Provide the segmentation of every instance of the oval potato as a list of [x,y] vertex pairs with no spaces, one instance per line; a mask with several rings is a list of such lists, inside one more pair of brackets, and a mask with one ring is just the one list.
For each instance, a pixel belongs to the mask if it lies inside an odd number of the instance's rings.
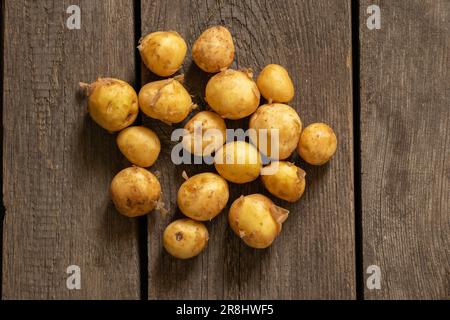
[[314,165],[323,165],[331,159],[335,153],[337,148],[337,139],[333,130],[327,125],[323,123],[313,123],[304,129],[301,135],[298,146],[298,154],[308,163]]
[[275,64],[269,64],[263,69],[257,78],[256,82],[262,96],[270,103],[275,102],[286,103],[292,100],[294,96],[295,91],[294,86],[289,74],[285,68],[279,65]]
[[167,226],[163,234],[163,245],[167,252],[173,256],[180,259],[188,259],[198,255],[199,253],[203,251],[208,241],[209,237],[207,228],[200,222],[189,219],[181,219],[173,222]]
[[276,161],[263,168],[262,173],[266,172],[269,174],[261,175],[261,179],[266,189],[273,195],[283,200],[291,202],[295,202],[299,200],[305,191],[306,183],[305,177],[306,175],[305,171],[291,163],[286,161]]
[[123,130],[118,134],[117,143],[119,149],[126,158],[132,163],[140,167],[149,167],[153,165],[158,158],[161,148],[160,141],[155,132],[143,126],[132,126]]

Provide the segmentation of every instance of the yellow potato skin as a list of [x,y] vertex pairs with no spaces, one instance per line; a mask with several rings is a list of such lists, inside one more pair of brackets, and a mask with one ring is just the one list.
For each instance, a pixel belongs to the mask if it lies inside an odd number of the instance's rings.
[[222,177],[231,182],[239,184],[250,182],[258,178],[262,167],[262,161],[258,150],[252,145],[243,141],[234,141],[226,144],[216,152],[215,159],[215,167],[217,171]]
[[[251,135],[252,142],[258,145],[260,152],[265,153],[263,149],[264,145],[259,142],[259,129],[267,129],[267,156],[271,157],[278,160],[283,160],[289,157],[296,148],[299,140],[302,129],[302,123],[300,118],[295,109],[285,104],[273,103],[275,104],[266,104],[258,108],[256,112],[251,117],[249,123],[249,129],[255,129],[257,133],[255,137]],[[279,129],[279,154],[277,158],[271,151],[271,134],[270,129]]]
[[228,29],[222,26],[214,26],[204,31],[194,43],[192,50],[193,59],[199,68],[208,73],[216,73],[228,67],[232,64],[234,58],[235,50],[232,36]]
[[[281,161],[277,162],[273,162],[264,168],[275,170],[275,174],[265,175],[261,175],[261,179],[266,189],[273,195],[283,200],[290,202],[295,202],[299,200],[303,194],[306,186],[305,171],[291,163],[286,161]],[[279,169],[276,169],[277,165]]]
[[88,102],[88,111],[93,120],[103,128],[111,132],[119,131],[127,127],[133,123],[137,116],[139,109],[137,96],[135,90],[127,83],[119,79],[111,78],[99,78],[97,81],[87,86]]
[[112,180],[110,188],[111,197],[114,204],[118,211],[122,214],[129,217],[134,217],[144,215],[148,213],[155,208],[158,201],[161,195],[161,187],[157,178],[150,172],[145,169],[134,166],[122,170]]
[[163,245],[167,252],[178,259],[188,259],[198,255],[198,254],[204,250],[209,238],[208,231],[204,224],[190,219],[181,219],[173,222],[167,226],[163,234]]
[[314,123],[303,129],[298,146],[298,154],[308,163],[314,165],[322,165],[330,160],[336,151],[337,147],[337,139],[333,130],[326,123]]
[[196,221],[207,221],[211,220],[219,214],[227,204],[229,197],[229,193],[228,184],[225,179],[218,175],[213,173],[202,173],[193,176],[184,182],[178,190],[177,200],[178,206],[184,215]]
[[[197,156],[207,156],[221,147],[226,142],[226,125],[224,120],[220,116],[213,112],[207,111],[201,111],[191,118],[184,127],[188,132],[183,138],[182,143],[183,143],[183,147],[191,153]],[[201,145],[195,147],[195,140],[194,131],[196,122],[201,123],[201,133],[198,135],[202,137]],[[206,135],[206,131],[212,129],[219,130],[211,136],[210,134]]]
[[174,123],[178,123],[184,120],[192,110],[193,105],[191,97],[188,92],[180,82],[174,79],[168,79],[166,80],[161,80],[148,83],[142,87],[139,93],[139,104],[142,111],[148,116],[162,121],[169,124]]
[[149,167],[153,165],[158,157],[161,149],[160,140],[154,131],[142,126],[133,126],[125,129],[120,132],[117,138],[117,145],[124,156],[133,164],[142,167]]
[[228,219],[232,230],[249,246],[257,249],[261,249],[269,247],[275,239],[281,230],[281,222],[277,222],[275,217],[282,209],[274,205],[274,204],[270,199],[263,195],[259,194],[250,194],[252,195],[242,196],[234,201],[230,207]]
[[221,117],[234,120],[246,117],[253,113],[258,108],[260,100],[260,93],[255,83],[249,74],[245,73],[245,72],[228,69],[213,76],[207,83],[206,90],[205,99],[211,108],[221,116]]
[[159,32],[154,32],[147,35],[142,38],[138,47],[142,60],[149,70],[159,76],[164,77],[170,76],[179,70],[184,60],[187,50],[187,45],[183,38],[176,31],[157,31]]
[[280,65],[274,64],[269,64],[263,69],[257,78],[256,82],[262,96],[271,103],[273,102],[286,103],[292,100],[294,96],[295,92],[293,83],[286,69]]

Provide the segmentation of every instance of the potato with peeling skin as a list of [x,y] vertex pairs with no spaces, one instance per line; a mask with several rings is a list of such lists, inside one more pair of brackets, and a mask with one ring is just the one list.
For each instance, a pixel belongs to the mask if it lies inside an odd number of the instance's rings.
[[174,123],[178,123],[184,120],[192,110],[193,106],[192,99],[189,93],[180,82],[173,78],[165,80],[161,80],[148,83],[142,87],[139,93],[139,105],[144,114],[148,116],[162,121],[169,124]]
[[284,67],[276,64],[269,64],[262,70],[258,77],[256,82],[262,96],[270,103],[275,102],[286,103],[292,100],[294,96],[295,89],[292,81],[287,71]]
[[204,250],[209,238],[208,231],[204,224],[190,219],[181,219],[173,222],[166,227],[163,236],[163,245],[167,252],[178,259],[188,259],[198,255],[198,254]]
[[301,135],[298,146],[298,154],[308,163],[314,165],[323,165],[331,159],[337,148],[337,139],[335,133],[329,126],[324,123],[313,123],[304,129]]
[[142,59],[147,68],[158,76],[165,77],[170,76],[179,70],[184,60],[187,50],[187,45],[181,35],[174,31],[159,31],[148,34],[140,40],[138,48]]
[[161,187],[159,181],[152,173],[145,169],[139,167],[133,166],[120,171],[113,179],[111,183],[110,190],[112,201],[119,212],[124,215],[130,217],[134,217],[147,214],[155,208],[161,196]]
[[251,74],[245,72],[228,69],[217,74],[208,81],[206,88],[205,99],[210,107],[222,117],[225,118],[234,120],[246,117],[253,113],[258,108],[260,100],[260,93],[255,83],[252,78]]
[[124,156],[133,164],[142,167],[148,167],[153,165],[158,158],[161,148],[160,141],[155,132],[143,126],[133,126],[125,129],[120,132],[117,138],[117,145]]
[[195,42],[192,48],[192,53],[193,59],[199,68],[206,72],[213,73],[219,72],[228,67],[232,64],[234,57],[235,50],[233,40],[231,34],[228,29],[222,26],[215,26],[209,28],[203,32]]
[[283,200],[290,202],[295,202],[299,200],[305,191],[306,182],[305,178],[306,174],[305,171],[291,163],[286,161],[281,161],[277,162],[273,162],[269,165],[263,168],[262,172],[269,170],[267,175],[261,175],[261,179],[266,189],[273,195]]
[[88,97],[88,111],[93,120],[103,128],[111,132],[119,131],[127,127],[133,123],[137,116],[139,109],[137,96],[135,90],[129,84],[122,80],[113,78],[100,78],[91,84],[80,83],[80,87],[85,90]]
[[287,218],[289,213],[286,209],[276,206],[270,199],[263,195],[259,194],[250,194],[252,195],[242,196],[234,201],[230,208],[228,217],[229,223],[233,231],[249,246],[254,248],[261,249],[269,247],[275,239],[281,230],[282,224]]

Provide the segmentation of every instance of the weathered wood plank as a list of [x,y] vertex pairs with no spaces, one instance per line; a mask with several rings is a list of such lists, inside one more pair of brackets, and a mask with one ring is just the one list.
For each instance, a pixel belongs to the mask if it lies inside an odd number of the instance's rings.
[[[352,117],[350,1],[153,1],[142,1],[141,14],[143,34],[158,30],[175,30],[182,34],[190,47],[201,32],[211,25],[222,24],[230,28],[235,40],[237,51],[234,68],[252,67],[257,73],[267,63],[285,64],[291,73],[297,89],[296,99],[291,103],[299,112],[305,125],[315,121],[329,122],[335,129],[339,140],[339,150],[330,165],[316,168],[307,166],[294,155],[293,160],[307,170],[308,189],[300,203],[289,205],[277,200],[274,201],[292,210],[280,236],[269,250],[259,251],[248,248],[234,235],[227,225],[227,209],[217,218],[208,224],[210,239],[208,247],[202,255],[189,261],[177,261],[164,252],[161,239],[164,228],[172,219],[182,216],[176,206],[176,192],[182,181],[181,173],[184,169],[190,175],[215,168],[196,165],[182,165],[174,167],[170,159],[171,146],[170,139],[172,128],[147,118],[144,122],[157,131],[163,143],[163,151],[155,167],[160,173],[165,200],[170,206],[170,215],[165,217],[155,214],[149,216],[148,236],[149,266],[149,299],[199,298],[256,298],[355,298]],[[202,108],[207,107],[201,99],[208,76],[191,63],[190,52],[182,70],[186,75],[186,84]],[[232,185],[230,203],[240,195],[258,192],[266,193],[258,181],[244,186]],[[229,127],[247,126],[248,120],[234,122],[228,121]],[[145,71],[142,78],[144,83],[156,78]]]
[[[99,76],[112,76],[135,82],[134,50],[133,2],[117,0],[94,2],[87,0],[77,2],[81,10],[81,30],[66,29],[67,9],[73,2],[48,1],[7,1],[5,9],[4,94],[3,122],[4,130],[3,150],[4,200],[7,211],[4,226],[3,277],[3,299],[118,298],[139,298],[139,269],[135,222],[120,216],[109,202],[108,189],[111,178],[119,170],[120,158],[113,136],[104,131],[89,118],[86,112],[86,102],[78,91],[78,81],[93,81]],[[81,290],[68,290],[66,286],[66,267],[77,264],[81,269]]]
[[[450,132],[449,128],[450,86],[450,2],[443,0],[413,1],[373,1],[363,0],[360,7],[361,73],[361,131],[362,163],[363,247],[364,268],[377,264],[381,269],[381,290],[365,290],[365,298],[370,299],[441,299],[450,297],[450,208],[449,185],[450,163],[449,150]],[[381,7],[381,30],[371,30],[366,27],[367,7],[373,3]]]

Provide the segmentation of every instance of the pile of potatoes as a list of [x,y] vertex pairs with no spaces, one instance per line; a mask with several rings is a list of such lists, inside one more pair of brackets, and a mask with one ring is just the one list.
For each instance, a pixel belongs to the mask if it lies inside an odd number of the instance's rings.
[[[229,68],[234,59],[235,49],[231,33],[224,26],[214,26],[204,31],[192,45],[192,57],[197,66],[206,73],[215,73],[208,82],[205,89],[205,100],[211,110],[199,112],[184,125],[188,133],[183,139],[183,148],[197,156],[214,155],[216,173],[205,172],[186,178],[178,189],[177,202],[179,209],[187,218],[177,220],[168,225],[163,234],[163,246],[174,258],[185,259],[197,256],[205,247],[209,238],[208,230],[203,222],[212,220],[224,210],[228,203],[230,195],[229,184],[244,184],[260,178],[262,183],[269,193],[278,198],[290,202],[297,202],[302,196],[306,188],[305,171],[287,160],[296,149],[302,159],[312,165],[321,165],[330,160],[336,151],[337,143],[336,135],[330,127],[323,123],[314,123],[304,128],[301,119],[294,108],[289,105],[295,94],[294,85],[287,70],[280,65],[270,64],[262,68],[255,82],[250,70],[234,70]],[[136,95],[134,88],[124,81],[112,78],[100,78],[91,84],[80,83],[88,97],[88,111],[93,120],[109,132],[118,132],[117,143],[119,150],[134,165],[119,172],[111,181],[110,194],[114,205],[121,214],[130,217],[142,216],[154,210],[163,207],[161,199],[162,190],[157,176],[145,168],[151,167],[157,160],[161,150],[161,143],[156,133],[145,126],[132,126],[140,110],[147,116],[169,124],[183,122],[195,107],[191,96],[184,86],[180,76],[173,76],[182,66],[188,47],[181,35],[174,31],[159,31],[148,34],[141,39],[138,48],[143,62],[148,69],[160,77],[172,77],[145,84]],[[269,198],[261,194],[249,194],[233,200],[228,213],[228,221],[231,228],[248,246],[255,248],[268,248],[280,232],[289,212],[278,206]],[[249,127],[257,133],[265,131],[270,136],[277,129],[279,149],[276,153],[260,139],[258,133],[250,137],[250,143],[243,141],[226,141],[226,119],[232,120],[241,119],[249,116]],[[204,138],[200,146],[194,139],[194,122],[201,123],[201,130],[215,129],[215,136]],[[270,164],[263,166],[262,155],[271,160]]]

